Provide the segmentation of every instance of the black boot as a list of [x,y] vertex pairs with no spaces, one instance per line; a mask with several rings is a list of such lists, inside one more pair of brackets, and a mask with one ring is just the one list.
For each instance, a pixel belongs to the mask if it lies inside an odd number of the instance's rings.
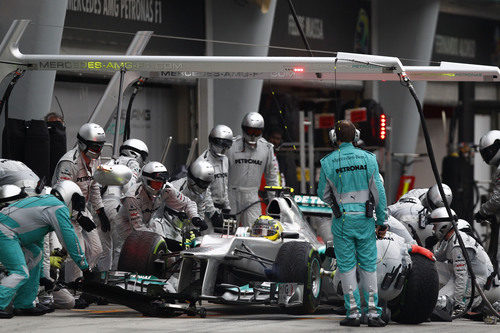
[[14,315],[14,314],[13,310],[11,306],[9,306],[2,310],[0,310],[0,319],[9,319],[13,317]]
[[14,309],[14,314],[17,316],[40,316],[45,314],[49,312],[48,308],[38,303],[35,307],[31,308],[23,309]]
[[360,325],[360,320],[359,318],[355,318],[347,317],[341,321],[340,322],[340,326],[346,326],[355,327],[359,327]]
[[381,318],[377,316],[378,317],[368,317],[368,326],[371,327],[382,327],[386,326],[386,322],[381,319]]
[[74,309],[84,309],[88,307],[89,307],[89,303],[83,299],[81,298],[75,298],[75,302]]

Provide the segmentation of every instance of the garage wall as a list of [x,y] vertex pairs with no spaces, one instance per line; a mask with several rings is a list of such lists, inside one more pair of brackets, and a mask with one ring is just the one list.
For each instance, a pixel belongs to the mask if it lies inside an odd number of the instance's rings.
[[[181,102],[183,98],[179,90],[187,87],[153,88],[148,87],[139,92],[133,104],[131,124],[131,137],[143,140],[149,147],[151,160],[159,160],[165,143],[168,136],[173,136],[175,145],[171,149],[167,163],[167,167],[172,171],[176,166],[176,162],[184,161],[187,154],[184,141],[178,141],[190,131],[188,122],[181,127],[178,122],[179,107],[185,108]],[[67,139],[68,150],[75,144],[77,131],[82,124],[86,122],[91,112],[94,108],[105,89],[105,85],[97,84],[57,81],[55,85],[54,95],[58,97],[64,111],[67,130]],[[112,142],[114,134],[114,121],[106,133],[108,142]],[[129,97],[127,94],[124,99],[123,118],[125,115]],[[60,113],[57,103],[53,99],[51,110]],[[103,154],[110,156],[112,151],[107,148]],[[124,126],[124,120],[121,125]]]

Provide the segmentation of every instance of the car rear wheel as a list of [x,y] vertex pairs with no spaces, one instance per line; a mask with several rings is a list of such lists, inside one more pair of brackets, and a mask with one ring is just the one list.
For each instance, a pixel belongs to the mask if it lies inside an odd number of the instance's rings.
[[299,306],[287,307],[283,307],[284,311],[290,314],[309,314],[314,312],[318,306],[320,301],[321,279],[320,273],[321,265],[319,254],[308,242],[292,242],[285,242],[281,247],[276,257],[275,264],[275,268],[277,282],[282,282],[299,283],[304,285],[303,304]]
[[436,304],[439,290],[439,279],[435,264],[433,261],[419,254],[411,254],[412,263],[410,271],[402,291],[400,295],[387,304],[391,310],[391,319],[399,323],[406,324],[418,324],[427,320],[430,316]]
[[168,252],[165,240],[159,235],[155,233],[147,231],[133,231],[126,239],[121,251],[118,266],[118,270],[146,275],[152,275],[156,277],[161,277],[165,269],[165,265],[163,261],[162,255]]

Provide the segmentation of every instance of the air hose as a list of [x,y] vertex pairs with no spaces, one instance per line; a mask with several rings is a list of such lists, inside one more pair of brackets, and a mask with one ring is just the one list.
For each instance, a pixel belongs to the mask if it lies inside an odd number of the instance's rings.
[[450,219],[465,260],[467,265],[467,269],[472,282],[472,287],[470,300],[463,312],[452,318],[454,319],[462,317],[471,307],[473,303],[475,295],[475,290],[477,289],[484,303],[489,310],[499,318],[500,318],[500,314],[496,311],[486,297],[483,291],[478,284],[470,259],[457,225],[457,216],[453,217],[450,206],[446,198],[437,166],[428,130],[421,103],[416,93],[413,85],[408,76],[404,73],[399,74],[401,82],[409,91],[415,101],[420,118],[428,155],[430,160],[434,177],[447,212]]
[[140,89],[144,84],[145,80],[143,77],[139,77],[132,85],[133,89],[133,91],[130,97],[126,113],[125,121],[123,138],[123,142],[129,139],[130,139],[131,129],[131,112],[133,103],[136,96]]

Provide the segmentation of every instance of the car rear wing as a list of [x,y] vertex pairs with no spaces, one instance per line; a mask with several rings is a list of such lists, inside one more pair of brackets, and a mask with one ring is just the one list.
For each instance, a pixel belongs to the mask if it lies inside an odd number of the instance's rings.
[[329,205],[322,201],[318,196],[304,195],[296,195],[293,197],[295,201],[301,212],[305,215],[312,216],[326,217],[331,218],[332,214],[332,210]]

